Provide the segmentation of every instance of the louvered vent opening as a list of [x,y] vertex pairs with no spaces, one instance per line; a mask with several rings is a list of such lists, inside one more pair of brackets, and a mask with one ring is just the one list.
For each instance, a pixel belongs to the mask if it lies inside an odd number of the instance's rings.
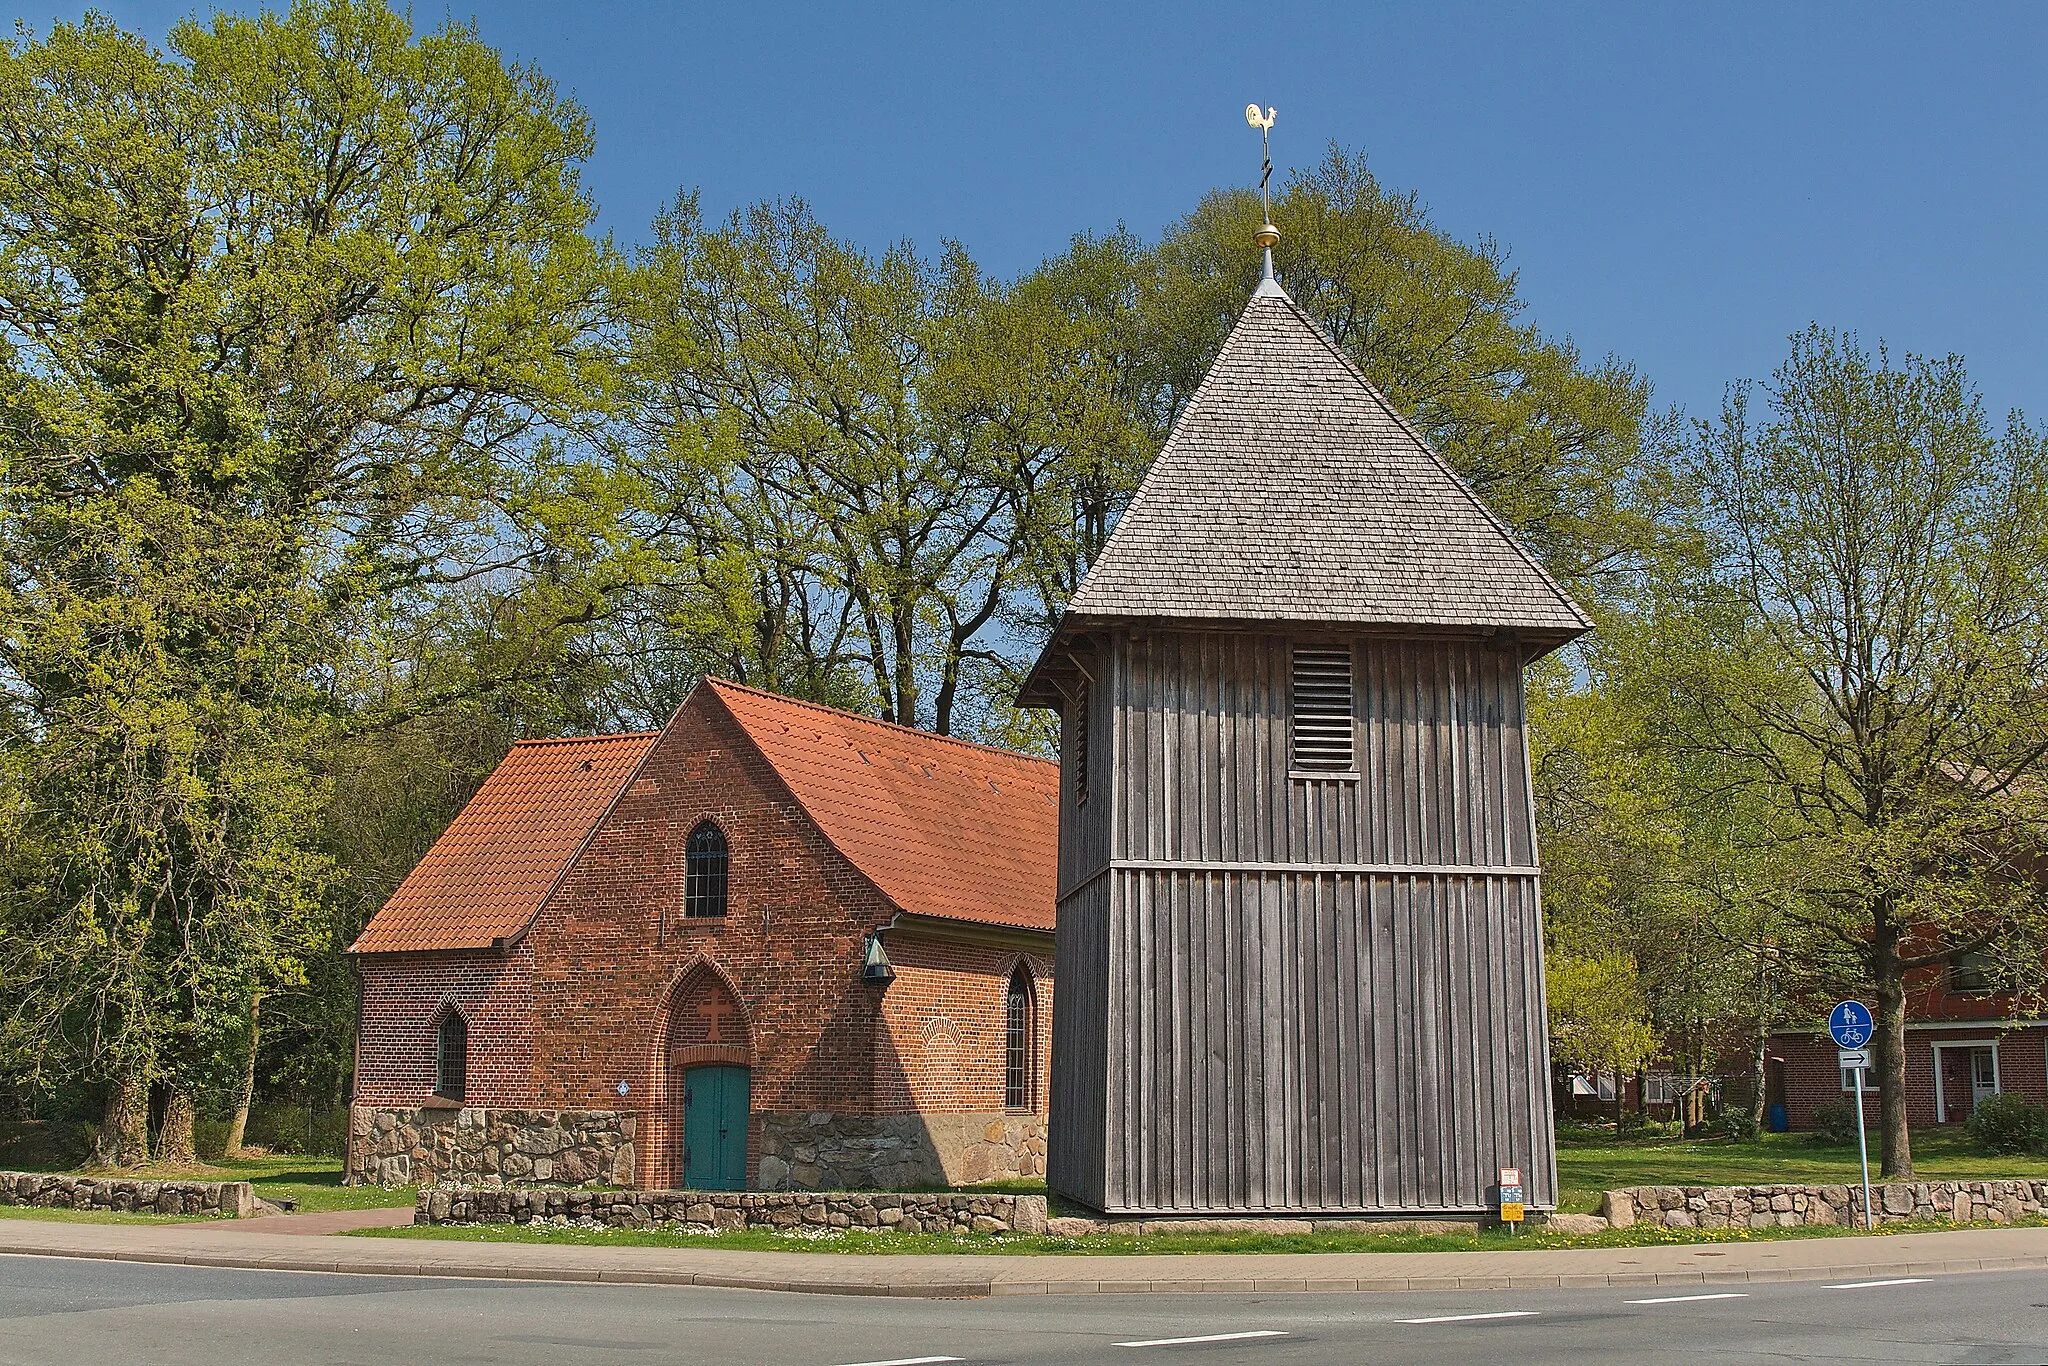
[[1348,648],[1296,647],[1292,654],[1293,672],[1292,768],[1311,771],[1351,771],[1355,768],[1353,715],[1354,705],[1352,654]]
[[1089,689],[1085,684],[1074,700],[1067,722],[1072,726],[1073,739],[1071,760],[1073,767],[1076,804],[1085,804],[1089,794],[1090,766],[1090,726]]

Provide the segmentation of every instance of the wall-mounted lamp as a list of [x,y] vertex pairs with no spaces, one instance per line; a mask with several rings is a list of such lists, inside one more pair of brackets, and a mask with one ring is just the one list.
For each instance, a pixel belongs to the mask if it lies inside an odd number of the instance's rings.
[[864,983],[876,986],[886,986],[895,975],[878,932],[866,935],[863,958],[862,979]]

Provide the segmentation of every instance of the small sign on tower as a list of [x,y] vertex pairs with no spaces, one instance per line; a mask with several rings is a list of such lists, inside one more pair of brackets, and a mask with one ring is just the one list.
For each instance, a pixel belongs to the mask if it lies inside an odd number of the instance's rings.
[[1520,1168],[1499,1168],[1499,1216],[1502,1222],[1512,1227],[1518,1232],[1525,1215],[1524,1192]]

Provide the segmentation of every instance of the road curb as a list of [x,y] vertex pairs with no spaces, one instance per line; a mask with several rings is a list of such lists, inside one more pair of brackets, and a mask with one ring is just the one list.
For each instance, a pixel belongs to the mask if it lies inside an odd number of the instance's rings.
[[1449,1276],[1216,1278],[1211,1277],[1066,1279],[835,1279],[703,1272],[681,1269],[503,1265],[463,1257],[389,1263],[341,1254],[194,1252],[15,1244],[0,1250],[0,1254],[257,1270],[392,1277],[428,1277],[502,1281],[697,1286],[807,1294],[945,1299],[1060,1295],[1406,1293],[1438,1291],[1630,1288],[1823,1280],[1861,1280],[2048,1268],[2048,1256],[2014,1256],[1828,1266],[1688,1271]]

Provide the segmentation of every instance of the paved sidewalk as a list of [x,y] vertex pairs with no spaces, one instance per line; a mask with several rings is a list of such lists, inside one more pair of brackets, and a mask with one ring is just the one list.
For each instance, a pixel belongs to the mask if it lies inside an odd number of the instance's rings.
[[[267,1216],[245,1220],[222,1220],[190,1225],[195,1230],[219,1230],[234,1234],[297,1235],[329,1235],[363,1228],[411,1226],[415,1209],[408,1205],[348,1210],[337,1210]],[[0,1250],[5,1250],[4,1240],[0,1240]]]
[[1001,1295],[1456,1290],[1688,1285],[1811,1279],[1848,1281],[1993,1270],[2048,1269],[2048,1229],[1975,1228],[1946,1232],[1700,1246],[1474,1252],[1084,1256],[879,1255],[584,1246],[337,1237],[310,1231],[310,1215],[233,1224],[116,1225],[0,1220],[0,1253],[355,1274],[697,1285],[838,1294],[961,1297]]

